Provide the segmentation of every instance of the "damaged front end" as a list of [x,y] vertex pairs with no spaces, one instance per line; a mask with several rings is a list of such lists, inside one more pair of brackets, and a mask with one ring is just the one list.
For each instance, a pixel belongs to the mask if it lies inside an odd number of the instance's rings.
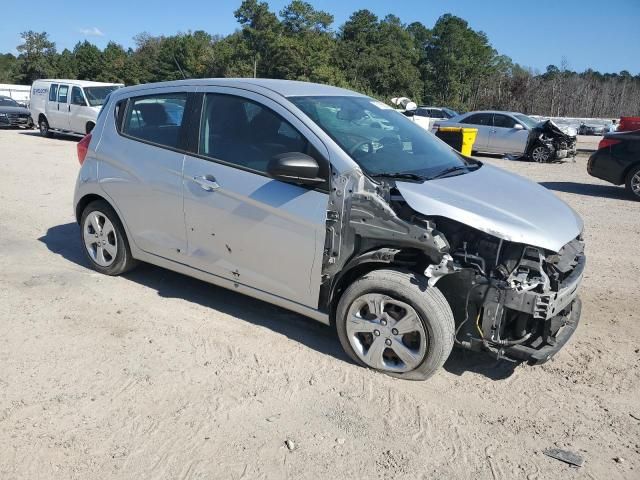
[[530,159],[539,163],[543,163],[560,160],[569,157],[575,157],[577,153],[577,138],[574,131],[570,130],[563,130],[551,120],[540,122],[530,133],[525,151],[525,156]]
[[428,277],[430,286],[438,286],[451,306],[456,322],[455,344],[466,349],[491,352],[495,357],[542,364],[554,355],[567,341],[576,328],[581,313],[577,291],[582,279],[585,262],[582,238],[575,238],[556,253],[549,250],[502,239],[447,217],[425,215],[411,208],[392,179],[376,183],[358,172],[333,177],[327,219],[327,231],[324,255],[320,307],[330,314],[342,292],[353,279],[384,264],[407,270]]
[[[463,247],[453,254],[461,269],[458,274],[443,278],[437,285],[449,300],[457,320],[456,344],[467,349],[488,351],[498,357],[538,364],[547,361],[568,341],[578,325],[581,307],[577,292],[582,279],[585,266],[584,245],[580,238],[576,238],[556,253],[539,248],[485,237],[477,240],[463,240]],[[476,237],[477,233],[470,232],[464,226],[458,229],[466,232],[462,235]],[[478,251],[473,255],[469,255],[468,251]]]

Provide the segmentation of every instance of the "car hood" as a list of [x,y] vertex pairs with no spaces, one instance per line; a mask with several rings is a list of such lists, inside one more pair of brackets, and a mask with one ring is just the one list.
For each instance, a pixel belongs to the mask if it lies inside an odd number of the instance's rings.
[[582,232],[583,222],[576,212],[547,189],[522,177],[485,164],[481,168],[466,174],[418,183],[400,182],[396,183],[398,189],[410,207],[423,215],[446,217],[505,240],[539,247],[556,252]]
[[29,110],[23,107],[0,106],[0,113],[9,113],[26,114],[30,114]]

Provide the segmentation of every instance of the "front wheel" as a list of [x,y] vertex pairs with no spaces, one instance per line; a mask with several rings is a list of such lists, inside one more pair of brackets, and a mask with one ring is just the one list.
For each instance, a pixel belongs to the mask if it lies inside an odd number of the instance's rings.
[[53,132],[50,131],[50,128],[48,122],[45,118],[41,118],[39,124],[39,130],[41,135],[49,138],[53,137]]
[[413,380],[425,380],[431,376],[444,364],[453,347],[455,323],[449,304],[437,288],[428,286],[426,277],[406,271],[385,269],[372,271],[357,280],[346,289],[339,301],[336,312],[336,327],[340,341],[345,351],[356,363],[396,377]]
[[531,154],[531,158],[536,162],[541,163],[545,163],[549,161],[551,156],[551,153],[550,149],[543,145],[537,145],[533,150]]
[[640,166],[637,166],[632,168],[632,169],[627,176],[625,184],[627,190],[632,196],[635,200],[640,200]]

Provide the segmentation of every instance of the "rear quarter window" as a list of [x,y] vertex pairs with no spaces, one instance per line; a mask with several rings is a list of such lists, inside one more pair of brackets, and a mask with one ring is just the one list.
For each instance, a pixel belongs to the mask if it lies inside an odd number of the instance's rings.
[[149,96],[130,98],[121,132],[127,136],[147,142],[176,149],[181,149],[181,131],[185,117],[184,113],[187,99],[187,93],[169,93]]

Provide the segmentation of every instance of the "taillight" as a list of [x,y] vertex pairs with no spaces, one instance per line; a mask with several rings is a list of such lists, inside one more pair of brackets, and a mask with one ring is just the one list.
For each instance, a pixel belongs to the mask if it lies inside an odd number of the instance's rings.
[[599,143],[598,148],[599,150],[605,148],[606,148],[622,142],[619,140],[614,139],[610,138],[603,138]]
[[83,137],[77,145],[77,151],[78,159],[81,166],[85,159],[88,152],[88,148],[92,137],[91,133],[89,133]]

